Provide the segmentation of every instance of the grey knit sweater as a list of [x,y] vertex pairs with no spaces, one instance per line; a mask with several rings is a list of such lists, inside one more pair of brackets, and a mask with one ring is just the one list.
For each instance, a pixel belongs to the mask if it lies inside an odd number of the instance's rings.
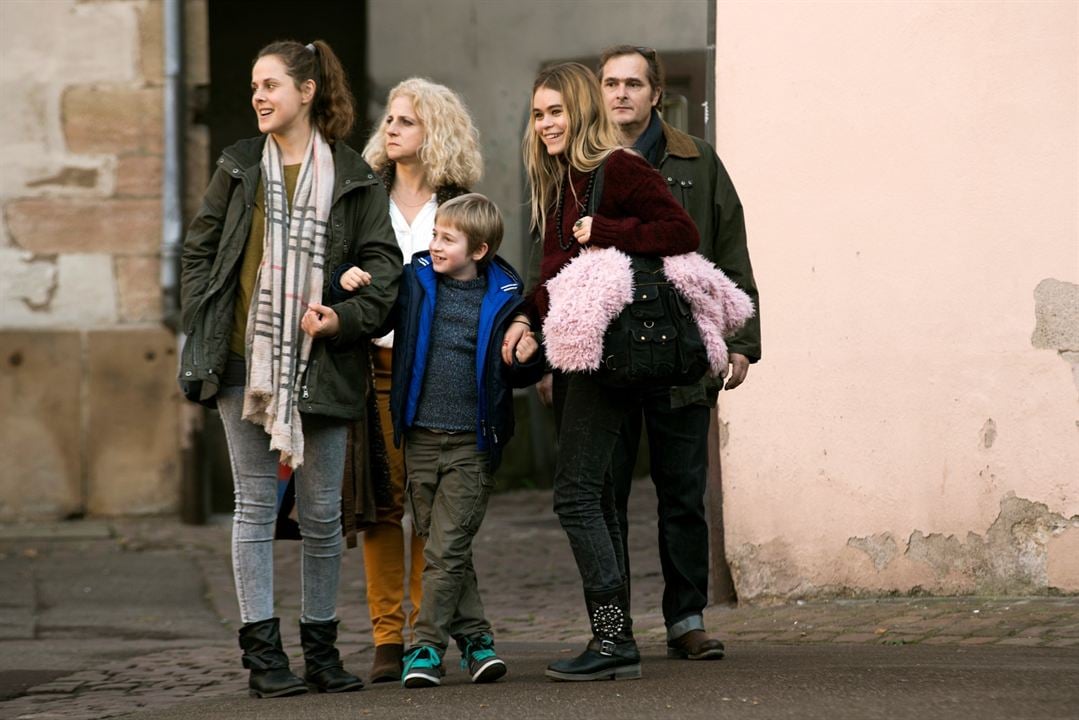
[[481,275],[470,281],[459,281],[440,274],[425,373],[414,422],[415,426],[456,432],[476,430],[478,399],[476,364],[476,350],[481,303],[486,291],[486,275]]

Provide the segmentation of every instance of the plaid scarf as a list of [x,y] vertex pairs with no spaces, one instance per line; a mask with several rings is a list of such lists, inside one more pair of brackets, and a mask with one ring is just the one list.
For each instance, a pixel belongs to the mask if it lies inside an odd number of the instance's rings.
[[332,200],[335,174],[333,158],[330,147],[316,128],[305,153],[290,210],[286,190],[280,150],[272,135],[267,137],[261,160],[261,169],[265,192],[265,233],[263,241],[263,257],[249,314],[246,341],[248,362],[243,418],[262,426],[270,436],[270,449],[281,451],[281,463],[296,468],[302,465],[304,447],[301,418],[298,407],[302,379],[306,370],[313,342],[312,338],[302,331],[300,323],[310,301],[322,302],[327,226]]

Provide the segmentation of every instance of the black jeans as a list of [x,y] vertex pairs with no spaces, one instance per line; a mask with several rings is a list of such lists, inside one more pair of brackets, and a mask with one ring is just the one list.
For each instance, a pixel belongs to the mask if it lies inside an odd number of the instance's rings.
[[650,458],[650,472],[658,500],[658,539],[660,562],[665,583],[662,607],[669,638],[673,639],[693,629],[703,629],[703,610],[707,603],[709,539],[703,496],[706,488],[708,455],[707,438],[713,409],[703,404],[672,408],[668,388],[641,392],[638,406],[626,416],[620,437],[613,450],[611,472],[623,549],[622,554],[627,577],[629,573],[627,530],[627,508],[643,420],[647,433]]
[[614,488],[609,469],[612,455],[625,419],[635,410],[639,415],[639,399],[637,393],[611,389],[601,385],[588,375],[579,373],[563,375],[555,372],[553,386],[556,416],[559,421],[559,447],[554,480],[554,509],[568,537],[586,592],[605,592],[626,582],[622,535],[616,511]]

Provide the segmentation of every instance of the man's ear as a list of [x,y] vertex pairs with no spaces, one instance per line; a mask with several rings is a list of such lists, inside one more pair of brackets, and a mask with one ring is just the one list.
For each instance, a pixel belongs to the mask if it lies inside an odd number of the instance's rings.
[[662,88],[655,88],[654,86],[652,93],[651,106],[658,109],[658,103],[660,99],[662,92]]

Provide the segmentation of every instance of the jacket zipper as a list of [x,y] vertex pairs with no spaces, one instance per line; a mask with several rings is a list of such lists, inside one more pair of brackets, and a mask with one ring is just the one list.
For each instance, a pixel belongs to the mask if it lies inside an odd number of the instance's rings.
[[301,388],[302,392],[302,398],[305,400],[310,400],[309,383],[317,364],[317,360],[311,360],[309,363],[305,374],[307,378]]

